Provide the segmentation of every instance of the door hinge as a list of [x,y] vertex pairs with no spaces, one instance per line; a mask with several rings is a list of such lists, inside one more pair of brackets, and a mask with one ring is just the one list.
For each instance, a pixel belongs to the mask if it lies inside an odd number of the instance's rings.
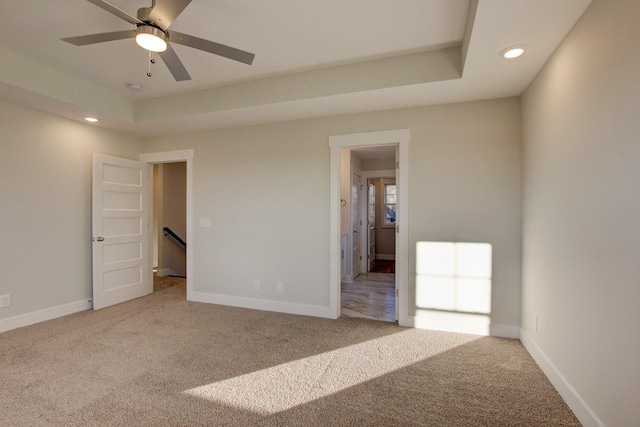
[[399,233],[399,225],[396,225],[396,233]]
[[399,295],[399,288],[396,288],[395,293],[397,298]]
[[396,169],[399,169],[399,161],[396,161]]

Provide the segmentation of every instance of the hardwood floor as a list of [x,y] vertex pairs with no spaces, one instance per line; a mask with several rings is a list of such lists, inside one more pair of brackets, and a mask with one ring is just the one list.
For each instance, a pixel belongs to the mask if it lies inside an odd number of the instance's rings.
[[357,317],[391,322],[395,322],[395,274],[389,273],[363,273],[356,277],[352,283],[341,283],[341,314],[350,317]]
[[183,285],[187,282],[185,278],[166,276],[157,276],[154,272],[154,292],[155,292],[177,285]]

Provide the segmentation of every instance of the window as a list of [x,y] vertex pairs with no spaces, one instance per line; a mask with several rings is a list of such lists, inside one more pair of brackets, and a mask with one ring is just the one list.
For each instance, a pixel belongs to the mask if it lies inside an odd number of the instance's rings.
[[384,220],[383,224],[388,226],[396,224],[396,212],[397,192],[396,183],[384,183],[384,214],[383,216]]

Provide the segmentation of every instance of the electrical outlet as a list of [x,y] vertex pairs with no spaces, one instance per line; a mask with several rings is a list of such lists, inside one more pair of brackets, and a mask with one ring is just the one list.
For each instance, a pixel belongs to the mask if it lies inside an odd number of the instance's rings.
[[253,285],[253,289],[256,290],[260,290],[260,281],[256,279],[255,281],[254,279]]
[[0,307],[6,307],[10,306],[11,301],[11,297],[10,294],[5,294],[7,295],[1,295],[0,298]]
[[278,292],[282,292],[285,290],[283,289],[284,285],[283,282],[276,282],[276,291]]

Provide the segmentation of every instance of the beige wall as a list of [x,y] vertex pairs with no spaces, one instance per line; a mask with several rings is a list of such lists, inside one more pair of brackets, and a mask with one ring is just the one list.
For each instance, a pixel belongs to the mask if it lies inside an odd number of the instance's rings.
[[[640,25],[640,3],[636,0],[595,0],[526,92],[522,100],[525,155],[524,216],[523,339],[559,379],[557,387],[566,390],[565,396],[578,410],[584,425],[598,425],[593,416],[580,408],[582,400],[603,426],[640,426],[640,340],[637,335],[640,322],[640,196],[640,83]],[[534,316],[538,316],[537,332]]]
[[[194,148],[194,181],[195,267],[194,290],[201,293],[249,300],[280,301],[311,306],[329,306],[329,135],[407,128],[411,130],[409,176],[410,200],[409,204],[410,270],[415,271],[415,243],[422,240],[490,242],[494,249],[494,275],[492,323],[518,328],[520,320],[521,193],[521,156],[519,99],[512,98],[490,101],[362,114],[147,139],[143,150],[150,152]],[[201,217],[211,217],[213,226],[204,230],[198,226]],[[285,293],[275,293],[275,281],[284,281]],[[260,292],[252,289],[255,278],[263,283]],[[410,277],[410,288],[416,280]],[[415,313],[414,305],[407,310]]]
[[392,170],[395,170],[395,166],[396,162],[395,158],[386,158],[382,159],[366,159],[362,160],[362,170],[365,171]]
[[0,308],[0,320],[61,306],[85,302],[91,298],[91,205],[92,153],[100,153],[137,159],[140,148],[139,139],[5,103],[0,101],[0,127],[2,134],[0,141],[0,266],[0,294],[11,294],[11,307]]
[[[422,240],[486,241],[495,245],[492,323],[517,327],[520,319],[520,155],[518,99],[507,99],[345,116],[149,139],[143,145],[145,152],[194,148],[194,230],[194,291],[206,295],[218,295],[250,301],[277,301],[309,308],[329,306],[329,135],[406,128],[411,129],[409,176],[410,200],[409,206],[410,268],[415,269],[415,242]],[[136,159],[140,147],[137,139],[2,103],[3,130],[7,136],[3,150],[3,200],[3,232],[12,246],[3,246],[11,255],[3,258],[4,270],[12,272],[3,283],[3,292],[13,294],[12,306],[0,312],[5,317],[91,298],[90,245],[91,153],[98,152]],[[199,218],[212,218],[212,228],[199,228]],[[283,281],[285,292],[276,293],[275,282]],[[261,280],[261,291],[253,290],[253,280]]]

